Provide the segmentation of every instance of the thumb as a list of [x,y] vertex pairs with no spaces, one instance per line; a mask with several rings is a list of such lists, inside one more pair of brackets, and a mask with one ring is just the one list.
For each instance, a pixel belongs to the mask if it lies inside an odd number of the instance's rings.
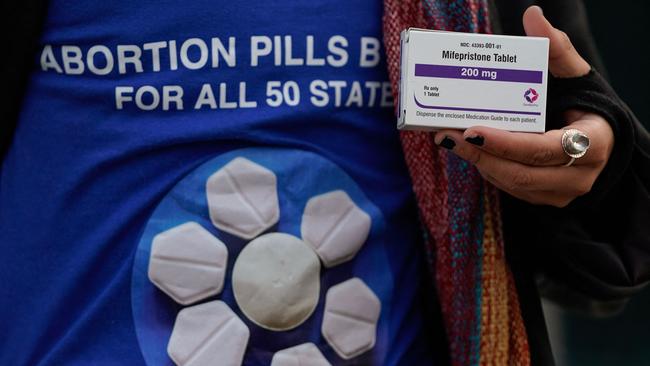
[[566,33],[558,29],[554,28],[544,16],[541,8],[537,6],[531,6],[525,12],[523,16],[523,24],[525,31],[528,36],[544,37],[550,39],[549,60],[549,71],[556,77],[564,78],[584,76],[590,71],[590,66],[578,53],[575,49]]

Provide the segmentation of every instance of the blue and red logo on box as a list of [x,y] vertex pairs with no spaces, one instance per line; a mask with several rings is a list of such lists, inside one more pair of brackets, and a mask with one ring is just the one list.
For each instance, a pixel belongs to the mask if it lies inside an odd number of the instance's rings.
[[529,103],[534,103],[539,97],[539,95],[535,89],[531,88],[530,88],[525,91],[524,96],[525,100]]

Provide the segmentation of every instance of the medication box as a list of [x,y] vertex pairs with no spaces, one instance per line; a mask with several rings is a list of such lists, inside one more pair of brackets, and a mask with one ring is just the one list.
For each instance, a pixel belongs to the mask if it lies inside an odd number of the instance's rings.
[[406,130],[433,130],[445,128],[464,129],[472,126],[481,125],[513,131],[545,132],[545,122],[549,42],[547,38],[491,35],[438,31],[410,28],[401,33],[401,66],[398,128]]

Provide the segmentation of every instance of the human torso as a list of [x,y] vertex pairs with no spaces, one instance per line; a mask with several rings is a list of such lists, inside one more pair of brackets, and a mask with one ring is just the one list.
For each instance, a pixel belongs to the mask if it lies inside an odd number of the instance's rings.
[[[419,233],[410,184],[394,125],[392,99],[381,47],[381,2],[321,2],[297,5],[286,2],[249,3],[229,2],[52,2],[48,16],[35,71],[31,77],[16,136],[3,165],[0,192],[0,240],[6,252],[6,277],[16,284],[1,301],[10,347],[16,351],[1,357],[19,363],[72,364],[171,364],[166,349],[178,311],[203,302],[222,301],[250,331],[243,360],[246,365],[269,364],[277,351],[312,342],[331,364],[430,364],[422,329]],[[344,204],[354,205],[370,218],[367,236],[343,258],[327,263],[319,251],[319,289],[313,314],[288,330],[274,331],[253,321],[240,309],[231,275],[239,253],[251,241],[270,232],[284,233],[308,242],[303,227],[309,201],[332,192],[345,192]],[[192,220],[225,244],[228,254],[221,291],[184,306],[160,291],[147,275],[153,237]],[[245,240],[213,222],[210,212],[206,180],[239,157],[261,167],[276,179],[278,221]],[[332,333],[340,338],[370,327],[374,340],[359,353],[338,350],[323,334],[323,322],[338,324],[326,308],[329,289],[352,279],[360,280],[379,301],[378,318],[358,328],[348,316]],[[336,219],[326,232],[342,227]],[[239,226],[234,216],[224,220]],[[261,210],[249,200],[252,212]]]

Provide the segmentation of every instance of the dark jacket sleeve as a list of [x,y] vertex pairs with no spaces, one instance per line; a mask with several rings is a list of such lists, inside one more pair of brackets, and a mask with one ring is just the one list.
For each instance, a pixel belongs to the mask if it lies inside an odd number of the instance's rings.
[[2,34],[3,55],[0,59],[0,78],[3,88],[3,96],[0,100],[0,165],[9,146],[15,130],[29,75],[34,66],[34,61],[46,13],[47,5],[46,0],[23,0],[21,1],[2,1],[0,14],[0,18],[5,30]]
[[[594,309],[599,302],[611,309],[645,287],[650,282],[650,136],[630,110],[598,72],[592,71],[586,78],[552,80],[549,91],[548,120],[549,129],[562,127],[561,113],[568,108],[584,109],[601,114],[610,122],[615,136],[615,146],[606,167],[597,180],[591,192],[577,199],[565,208],[534,206],[504,195],[504,227],[510,259],[529,263],[545,275],[545,291],[559,300],[567,300],[584,308]],[[603,69],[588,27],[584,5],[579,0],[547,0],[538,2],[542,7],[546,16],[555,26],[568,34],[579,53],[597,69]],[[528,2],[516,14],[501,19],[504,32],[520,32],[521,15]]]

